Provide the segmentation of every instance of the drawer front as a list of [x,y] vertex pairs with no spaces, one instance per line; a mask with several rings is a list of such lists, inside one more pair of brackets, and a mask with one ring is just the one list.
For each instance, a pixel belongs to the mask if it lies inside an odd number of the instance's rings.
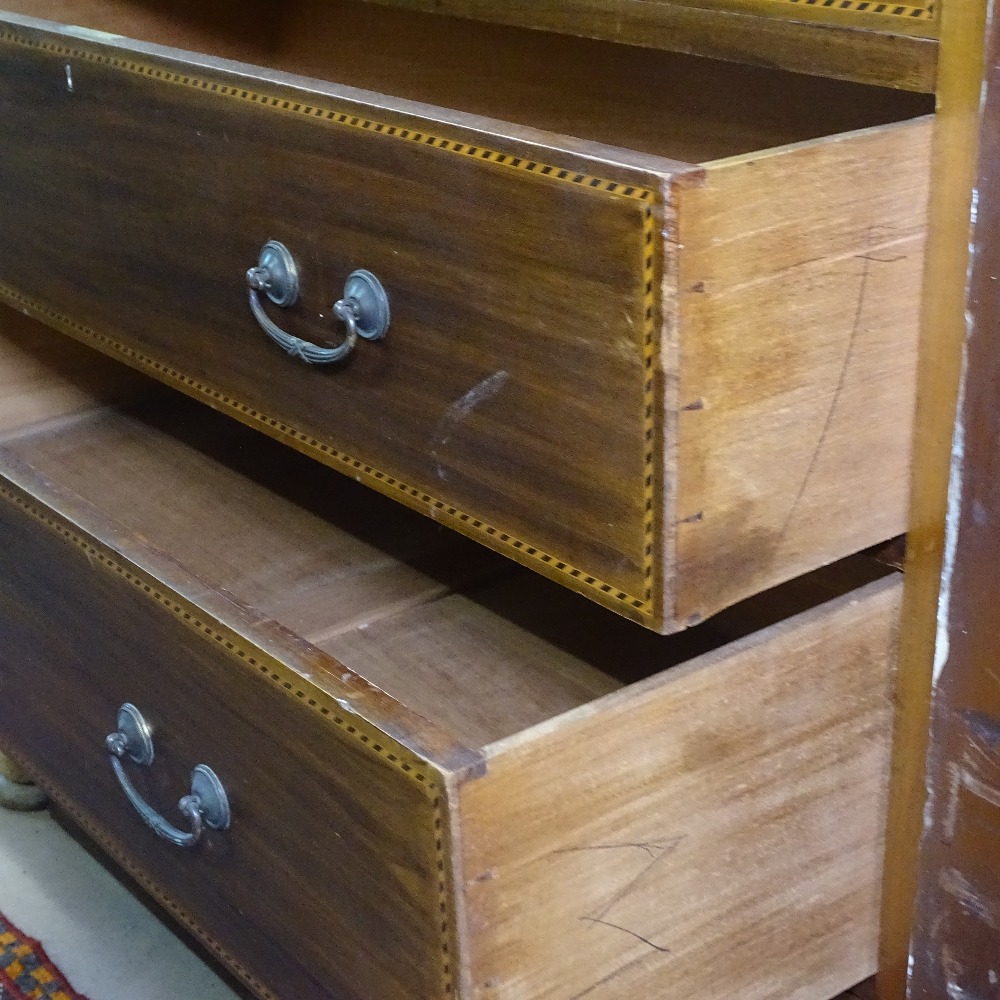
[[[0,496],[0,746],[27,764],[52,794],[162,903],[264,997],[428,1000],[451,993],[451,923],[447,901],[444,820],[436,775],[430,767],[316,690],[301,691],[291,671],[38,505],[18,489],[2,484]],[[177,807],[197,763],[215,770],[230,798],[233,824],[225,831],[207,830],[200,844],[186,850],[159,838],[130,805],[111,768],[104,738],[115,729],[117,709],[126,701],[137,705],[152,725],[155,759],[149,768],[126,761],[126,773],[146,801],[178,828],[186,825]]]
[[[656,177],[647,170],[582,156],[571,141],[509,127],[510,136],[475,130],[472,117],[442,111],[451,124],[420,115],[416,105],[366,103],[360,92],[316,83],[297,87],[233,71],[232,64],[9,23],[0,26],[0,176],[5,194],[0,209],[0,297],[585,593],[636,618],[649,618],[658,601],[653,569],[662,504],[655,499],[663,449],[657,364],[663,219]],[[330,344],[344,339],[332,308],[352,270],[364,267],[379,279],[388,296],[392,321],[385,339],[359,343],[345,363],[309,366],[268,339],[251,314],[245,276],[267,240],[283,242],[299,266],[301,298],[291,309],[265,303],[271,320],[305,341]]]

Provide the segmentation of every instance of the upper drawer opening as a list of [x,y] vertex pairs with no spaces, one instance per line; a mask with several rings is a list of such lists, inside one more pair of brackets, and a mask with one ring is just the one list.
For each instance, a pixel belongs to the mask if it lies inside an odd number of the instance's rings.
[[235,60],[692,163],[703,162],[917,117],[934,110],[930,96],[607,42],[408,11],[352,0],[301,0],[284,4],[279,17],[254,11],[260,4],[194,4],[181,0],[142,4],[88,0],[9,0],[4,6],[14,12]]
[[465,746],[483,748],[887,575],[891,570],[866,556],[851,558],[743,603],[680,636],[656,636],[420,517],[363,486],[141,377],[134,377],[97,355],[65,359],[55,334],[2,310],[4,369],[4,437],[0,458],[3,473],[42,486],[45,504],[70,512],[82,529],[114,544],[141,568],[155,552],[167,587],[229,594],[253,614],[275,620],[295,636],[332,655],[327,676],[313,676],[312,681],[351,695],[367,681]]
[[[318,30],[292,32],[298,45],[320,36],[336,77],[349,82],[377,62],[379,87],[441,102],[427,104],[8,14],[0,18],[0,108],[5,198],[0,206],[0,300],[173,386],[661,634],[689,628],[725,606],[905,531],[906,489],[931,128],[930,117],[894,122],[922,99],[655,53],[550,37],[535,51],[517,41],[479,49],[482,65],[502,64],[468,92],[505,103],[489,113],[529,119],[568,136],[469,113],[446,49],[432,50],[413,91],[401,88],[378,51],[381,29],[338,46]],[[381,288],[374,340],[354,340],[343,310],[363,312],[354,288]],[[576,134],[626,143],[652,134],[674,157],[723,157],[702,165],[601,143]],[[548,46],[574,48],[557,85],[538,90]],[[386,8],[360,4],[357,17],[394,17]],[[275,297],[279,273],[300,278]],[[839,127],[857,130],[795,142]],[[463,21],[462,31],[498,31]]]

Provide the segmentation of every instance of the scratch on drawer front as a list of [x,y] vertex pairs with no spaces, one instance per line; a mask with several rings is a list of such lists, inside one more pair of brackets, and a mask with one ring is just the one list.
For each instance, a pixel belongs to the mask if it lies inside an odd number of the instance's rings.
[[74,93],[74,87],[71,64],[67,63],[65,67],[67,89],[69,93]]
[[453,428],[468,418],[476,407],[496,396],[508,381],[510,376],[505,370],[499,370],[479,383],[451,404],[438,424],[433,435],[431,453],[434,459],[438,478],[444,481],[448,479],[448,473],[439,459],[439,450],[446,446],[450,439]]
[[[489,522],[465,512],[389,474],[225,393],[91,328],[86,326],[0,282],[0,301],[71,336],[158,378],[199,399],[210,399],[214,408],[226,412],[279,440],[293,441],[300,450],[317,457],[328,466],[352,475],[387,496],[394,497],[431,517],[449,521],[462,532],[511,555],[526,565],[542,564],[552,575],[561,574],[577,582],[584,592],[595,594],[597,600],[633,620],[642,621],[653,615],[651,587],[647,585],[645,600],[640,599],[548,552],[530,545]],[[653,502],[649,499],[647,516],[647,581],[652,574]],[[651,334],[647,334],[650,368],[656,349]],[[652,469],[652,451],[650,447],[646,462],[648,469]],[[653,478],[651,470],[647,475],[651,498]],[[652,393],[651,378],[647,392]]]

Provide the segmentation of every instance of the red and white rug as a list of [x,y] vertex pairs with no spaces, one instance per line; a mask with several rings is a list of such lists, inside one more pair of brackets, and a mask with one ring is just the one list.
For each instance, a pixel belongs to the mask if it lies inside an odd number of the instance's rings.
[[83,996],[75,992],[46,954],[39,942],[27,936],[0,913],[0,1000],[87,1000]]

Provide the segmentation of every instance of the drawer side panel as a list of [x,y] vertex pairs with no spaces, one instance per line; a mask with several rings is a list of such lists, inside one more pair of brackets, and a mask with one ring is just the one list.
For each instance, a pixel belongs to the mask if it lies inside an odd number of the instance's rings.
[[[287,671],[272,659],[8,484],[0,484],[0,745],[18,759],[145,887],[262,997],[381,999],[388,996],[420,1000],[451,995],[451,937],[438,776],[433,769]],[[208,831],[201,845],[186,851],[156,837],[129,805],[112,772],[103,743],[123,702],[134,702],[153,724],[156,759],[148,769],[127,763],[128,773],[145,799],[172,822],[184,826],[176,805],[196,763],[214,768],[230,795],[234,825],[226,832]]]
[[678,587],[674,612],[677,623],[693,623],[738,600],[905,531],[932,121],[920,120],[726,161],[708,167],[704,187],[680,191],[679,224],[684,253],[680,260],[677,515],[676,540]]
[[902,582],[891,578],[769,629],[494,748],[486,775],[461,786],[459,805],[471,996],[479,1000],[559,1000],[697,997],[701,1000],[825,1000],[874,972],[892,711],[891,692]]
[[[318,92],[244,74],[24,28],[0,31],[0,178],[5,194],[0,211],[0,296],[17,306],[602,602],[636,618],[650,618],[656,605],[651,564],[658,506],[649,496],[660,435],[653,388],[662,246],[655,180],[647,172],[363,103],[361,92]],[[272,318],[298,337],[321,343],[340,339],[330,310],[350,271],[363,266],[380,277],[392,304],[392,324],[386,340],[361,344],[343,366],[310,366],[287,356],[261,332],[248,309],[245,274],[269,238],[289,246],[301,270],[302,300],[291,309],[269,307]]]

